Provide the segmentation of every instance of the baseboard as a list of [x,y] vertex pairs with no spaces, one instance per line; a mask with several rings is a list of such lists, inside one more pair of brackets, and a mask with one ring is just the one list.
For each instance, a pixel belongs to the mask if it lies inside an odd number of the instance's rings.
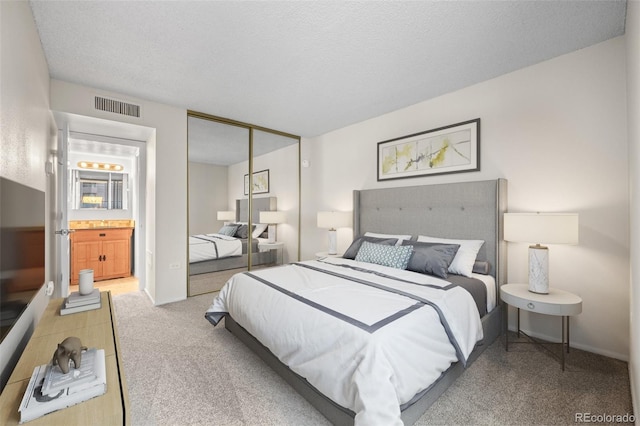
[[[622,361],[629,362],[629,358],[628,354],[623,354],[616,352],[596,347],[571,340],[570,342],[571,348],[575,348],[581,350],[604,356],[610,358],[617,359]],[[532,337],[553,343],[561,343],[561,340],[555,336],[550,336],[540,333],[532,332],[532,331],[520,328],[523,332]],[[509,331],[517,332],[516,327],[509,327]]]
[[638,394],[638,390],[635,378],[636,378],[635,367],[635,362],[631,361],[629,364],[629,369],[630,385],[632,405],[634,413],[638,413],[640,409],[640,395]]
[[155,301],[151,294],[149,292],[147,288],[145,286],[144,291],[144,293],[148,296],[154,306],[156,305]]

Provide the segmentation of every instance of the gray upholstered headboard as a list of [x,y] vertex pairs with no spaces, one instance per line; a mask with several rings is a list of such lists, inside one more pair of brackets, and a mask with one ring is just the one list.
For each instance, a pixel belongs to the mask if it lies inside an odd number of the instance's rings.
[[478,260],[488,260],[491,265],[491,273],[496,279],[496,283],[501,286],[506,280],[506,244],[502,237],[502,219],[507,207],[507,182],[504,178],[495,180],[364,190],[354,191],[354,237],[369,232],[396,234],[425,235],[444,238],[469,239],[480,239],[486,241],[478,255]]
[[[266,197],[258,198],[254,197],[252,201],[252,211],[253,209],[252,220],[253,223],[259,223],[259,211],[277,211],[277,197]],[[248,222],[248,218],[249,204],[248,199],[236,199],[236,221],[241,222]]]

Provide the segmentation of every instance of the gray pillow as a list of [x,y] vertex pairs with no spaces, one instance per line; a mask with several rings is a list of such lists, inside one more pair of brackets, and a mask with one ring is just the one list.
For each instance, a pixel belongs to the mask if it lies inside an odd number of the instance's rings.
[[409,245],[413,246],[413,254],[410,259],[406,270],[432,275],[443,278],[447,278],[449,266],[453,260],[460,246],[457,244],[446,244],[432,243],[413,241],[403,241],[402,245]]
[[225,225],[218,231],[218,235],[219,234],[233,237],[236,233],[239,226],[240,225]]
[[[238,238],[245,239],[247,239],[249,234],[248,228],[248,224],[243,224],[238,227],[238,228],[234,236]],[[252,228],[255,228],[255,225],[252,225]]]
[[476,260],[473,267],[472,272],[485,275],[489,275],[491,270],[491,264],[487,261],[480,261]]
[[363,242],[365,241],[378,244],[387,245],[394,245],[398,242],[396,238],[386,239],[388,238],[381,238],[365,236],[357,238],[352,242],[350,246],[343,255],[343,258],[350,259],[355,259],[356,256]]

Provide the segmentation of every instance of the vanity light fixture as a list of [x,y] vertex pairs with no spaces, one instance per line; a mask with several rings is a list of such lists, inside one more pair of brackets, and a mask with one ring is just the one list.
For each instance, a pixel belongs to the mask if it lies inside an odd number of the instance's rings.
[[117,164],[107,163],[93,162],[85,161],[81,161],[77,163],[79,168],[86,169],[100,170],[111,171],[111,170],[118,171],[122,171],[124,166]]

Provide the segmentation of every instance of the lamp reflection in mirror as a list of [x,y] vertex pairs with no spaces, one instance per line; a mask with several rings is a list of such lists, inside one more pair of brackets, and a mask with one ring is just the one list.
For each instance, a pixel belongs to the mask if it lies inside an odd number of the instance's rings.
[[235,212],[233,211],[218,211],[217,214],[217,220],[226,222],[225,223],[225,225],[235,220]]
[[276,243],[276,226],[281,223],[285,223],[285,212],[281,211],[261,211],[259,215],[259,219],[260,223],[269,225],[268,230],[268,243]]
[[326,212],[318,212],[317,217],[317,224],[318,228],[325,228],[329,230],[329,240],[328,255],[337,255],[337,228],[347,227],[351,226],[351,212],[342,212],[328,211]]
[[535,243],[529,247],[529,291],[536,293],[547,294],[549,290],[549,262],[548,247],[540,244],[578,244],[578,214],[574,213],[504,213],[504,241]]

